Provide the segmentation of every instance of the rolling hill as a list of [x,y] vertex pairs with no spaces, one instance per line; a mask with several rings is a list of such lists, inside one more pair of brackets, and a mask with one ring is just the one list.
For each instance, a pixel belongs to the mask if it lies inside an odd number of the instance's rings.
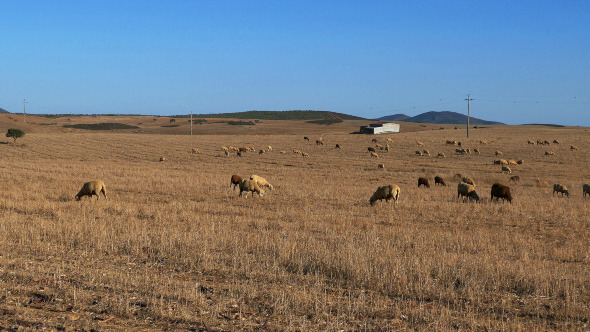
[[[446,111],[438,112],[432,111],[430,112],[426,112],[413,117],[410,117],[403,114],[396,114],[379,118],[378,120],[393,121],[401,121],[425,123],[438,124],[465,124],[467,120],[467,116],[463,114],[454,112]],[[489,121],[471,117],[470,120],[470,124],[477,125],[485,125],[502,124],[501,122]]]
[[[289,111],[252,111],[229,113],[207,114],[194,114],[193,117],[212,118],[222,118],[245,119],[276,120],[305,120],[328,119],[353,120],[364,120],[364,118],[341,113],[324,111],[302,110],[293,110]],[[176,117],[189,117],[186,115],[177,115]]]

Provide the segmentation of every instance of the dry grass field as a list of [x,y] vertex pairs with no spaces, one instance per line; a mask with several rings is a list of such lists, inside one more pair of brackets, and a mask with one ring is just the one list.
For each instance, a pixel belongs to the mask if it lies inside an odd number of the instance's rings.
[[[582,183],[590,183],[590,137],[585,128],[555,128],[540,126],[494,126],[473,131],[470,140],[459,130],[429,130],[377,136],[381,143],[391,137],[391,151],[370,159],[371,136],[346,134],[350,128],[301,124],[301,135],[277,134],[277,129],[258,134],[210,135],[130,134],[57,129],[32,124],[15,144],[7,137],[0,146],[0,330],[35,329],[76,331],[167,330],[220,331],[242,330],[343,331],[430,330],[587,330],[590,326],[590,198],[582,198]],[[276,188],[260,197],[241,197],[229,185],[231,174],[264,176]],[[482,203],[458,201],[456,173],[474,177]],[[368,200],[378,186],[395,183],[401,188],[399,204],[380,202],[371,207]],[[106,183],[108,198],[73,200],[83,183],[98,178]],[[505,159],[524,159],[524,164],[509,167],[522,181],[512,184],[493,162],[495,150],[502,150]],[[494,181],[512,186],[513,204],[490,202],[490,188]],[[271,144],[273,152],[225,156],[220,145],[261,149]],[[444,144],[447,139],[460,140],[464,148],[480,148],[481,155],[455,155],[455,147]],[[553,182],[569,186],[571,197],[552,197]],[[527,145],[527,139],[560,139],[562,145]],[[431,188],[416,187],[420,175],[431,180]],[[448,187],[434,186],[434,175],[445,177]],[[417,149],[428,149],[433,156],[415,156]],[[310,154],[309,159],[293,154],[293,148]],[[325,146],[313,143],[321,132]],[[535,179],[545,180],[549,186],[538,186]],[[572,144],[581,148],[577,153],[568,149]],[[191,148],[198,148],[202,154],[190,154]],[[303,135],[310,135],[312,142],[304,142]],[[544,156],[545,151],[554,151],[556,156]],[[444,151],[446,159],[434,157]]]

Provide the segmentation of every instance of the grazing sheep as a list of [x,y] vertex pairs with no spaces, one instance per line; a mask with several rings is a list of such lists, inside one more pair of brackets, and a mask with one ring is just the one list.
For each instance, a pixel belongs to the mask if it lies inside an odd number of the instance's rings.
[[446,144],[449,145],[457,145],[457,142],[453,140],[446,140]]
[[375,152],[375,148],[371,147],[369,147],[366,149],[370,152]]
[[571,145],[570,148],[571,151],[579,151],[579,148],[577,146]]
[[537,179],[535,179],[536,185],[538,187],[547,187],[549,186],[547,182],[543,180]]
[[262,177],[256,175],[252,175],[250,178],[250,180],[252,180],[256,182],[261,188],[263,187],[267,187],[271,190],[275,189],[274,188],[267,180]]
[[460,173],[458,173],[454,175],[454,179],[459,180],[463,178],[464,176]]
[[338,144],[336,144],[335,147],[335,149],[341,149],[341,146]]
[[518,163],[514,160],[508,160],[508,164],[511,165],[517,165]]
[[387,138],[387,142],[393,142],[391,138]]
[[163,157],[160,157],[159,161],[162,162],[166,161],[166,158],[162,156]]
[[323,145],[324,144],[322,140],[320,139],[321,140],[316,140],[316,145]]
[[500,151],[495,151],[495,155],[498,157],[504,156],[502,155],[504,154]]
[[441,152],[437,154],[437,157],[440,158],[446,158],[445,154]]
[[515,162],[519,165],[521,165],[525,162],[522,160],[518,160]]
[[239,186],[240,182],[243,180],[240,176],[236,175],[232,175],[230,181],[230,188],[233,184],[234,187],[233,188],[235,191],[235,188]]
[[557,144],[561,144],[559,140],[556,139],[552,141],[554,142],[552,143]]
[[489,143],[485,140],[480,140],[479,143],[485,145],[487,145]]
[[84,184],[79,192],[75,197],[78,202],[80,200],[82,196],[90,196],[91,199],[93,195],[96,195],[98,201],[99,197],[99,193],[102,193],[104,196],[106,200],[107,198],[106,193],[106,189],[105,185],[103,181],[93,181],[85,183]]
[[295,150],[294,148],[293,153],[301,155],[302,153],[300,150],[296,149]]
[[587,194],[590,195],[590,185],[588,184],[583,184],[583,197],[586,197]]
[[569,192],[566,186],[564,185],[558,184],[554,184],[553,189],[553,196],[557,191],[557,196],[559,196],[559,193],[562,193],[562,198],[564,194],[569,197]]
[[421,177],[419,177],[418,180],[418,187],[423,186],[428,187],[426,188],[430,188],[429,182],[428,179]]
[[272,151],[272,149],[273,151],[272,146],[268,146],[267,149],[267,151]]
[[229,152],[230,151],[226,150],[224,152],[226,156],[229,156]]
[[446,186],[446,184],[444,178],[443,178],[439,176],[435,176],[435,186],[437,185]]
[[259,155],[265,153],[265,150],[261,150],[263,149],[259,150]]
[[545,145],[551,145],[551,142],[547,141],[549,140],[544,140],[543,143]]
[[478,154],[479,156],[480,152],[478,148],[474,148],[473,152],[475,153],[473,154]]
[[491,200],[492,202],[495,197],[498,202],[500,198],[504,201],[509,201],[507,202],[511,203],[512,199],[510,188],[510,187],[498,183],[494,183],[491,188]]
[[254,197],[254,192],[256,192],[259,196],[259,197],[263,196],[264,192],[259,186],[256,181],[252,180],[249,180],[245,179],[247,180],[242,180],[239,185],[240,192],[239,194],[240,198],[245,190],[247,196],[248,192],[252,192],[252,197]]
[[418,146],[424,146],[424,143],[419,141],[416,142]]
[[509,180],[514,182],[518,182],[520,181],[520,177],[516,175],[515,176],[511,176]]
[[221,149],[225,151],[228,151],[228,147],[224,146],[221,146]]
[[378,142],[377,139],[374,138],[370,141],[373,143],[377,143]]
[[304,152],[300,155],[303,157],[309,157],[309,153]]
[[242,157],[242,151],[237,151],[237,155],[238,157]]
[[467,154],[471,154],[471,153],[470,149],[464,149],[465,153]]
[[389,144],[386,144],[385,147],[385,151],[388,152],[390,151],[390,147]]
[[282,150],[281,149],[280,154],[286,154],[286,151]]
[[430,156],[430,152],[427,150],[423,150],[422,153],[424,155]]
[[556,154],[552,151],[545,151],[545,156],[553,156]]
[[535,145],[535,142],[534,142],[530,140],[529,141],[528,139],[527,144],[530,144]]
[[378,154],[374,152],[371,152],[370,154],[371,158],[378,158]]
[[385,164],[378,164],[378,168],[381,169],[385,169]]
[[397,204],[399,197],[400,189],[397,185],[393,184],[394,185],[383,186],[379,187],[371,197],[370,200],[370,205],[373,206],[377,200],[382,201],[384,198],[387,202],[388,201],[392,199],[394,200],[395,204]]
[[247,147],[242,147],[238,148],[238,151],[241,152],[245,152],[249,151],[249,148]]
[[475,187],[475,183],[473,179],[474,178],[468,177],[463,177],[462,180],[463,183],[466,183],[471,185]]
[[462,182],[458,184],[458,194],[457,198],[461,197],[459,196],[467,197],[468,199],[472,199],[476,201],[479,201],[479,197],[475,190],[475,188],[473,185],[466,183]]
[[455,149],[457,155],[458,154],[466,154],[466,150],[464,149]]
[[201,153],[199,149],[193,148],[191,152],[193,154],[199,154]]
[[423,155],[422,151],[418,150],[414,152],[416,153],[415,154],[419,156],[422,156]]
[[376,144],[375,147],[376,148],[382,150],[384,149],[384,146],[380,144]]
[[500,172],[505,173],[507,173],[511,174],[512,173],[511,169],[507,166],[502,166],[502,171]]
[[306,141],[310,141],[309,137],[305,136],[304,139]]

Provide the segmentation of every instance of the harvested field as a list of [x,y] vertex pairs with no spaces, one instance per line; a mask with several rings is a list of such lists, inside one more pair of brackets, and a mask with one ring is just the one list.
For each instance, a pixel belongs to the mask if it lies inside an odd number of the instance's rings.
[[[296,124],[308,129],[297,135],[257,134],[191,136],[92,132],[51,132],[52,126],[36,126],[15,143],[1,144],[0,172],[0,328],[107,330],[371,330],[582,330],[590,328],[590,198],[582,198],[582,183],[590,183],[590,137],[584,128],[553,128],[537,126],[491,126],[473,131],[470,140],[460,130],[432,130],[377,136],[381,145],[390,137],[391,152],[379,151],[379,160],[371,159],[367,150],[374,136],[350,135],[331,126],[322,133],[323,147],[314,143],[326,127],[300,122]],[[260,198],[240,197],[230,186],[230,175],[261,175],[276,187]],[[457,199],[457,173],[474,178],[482,203],[464,203]],[[108,200],[83,198],[79,203],[73,199],[84,182],[97,179],[105,182]],[[401,188],[399,204],[380,202],[371,207],[368,200],[377,187],[394,183]],[[511,186],[513,203],[490,203],[490,188],[495,181]],[[502,150],[505,159],[524,160],[524,164],[511,166],[513,174],[501,174],[501,167],[493,164],[495,150]],[[253,147],[257,151],[271,145],[274,151],[225,155],[220,146]],[[434,175],[445,177],[448,187],[417,188],[417,177],[426,177],[434,184]],[[479,148],[481,155],[457,154],[444,140],[461,140],[463,148]],[[552,197],[553,182],[568,185],[570,198]],[[549,147],[526,144],[537,139],[558,140],[563,144]],[[416,141],[421,141],[433,156],[415,156]],[[169,120],[149,121],[133,119],[157,129]],[[510,175],[520,175],[520,183],[508,183]],[[293,153],[294,148],[310,155],[307,159]],[[536,179],[548,182],[547,187],[537,185]],[[543,155],[548,148],[555,152],[555,156]],[[580,151],[569,151],[570,144],[578,146]],[[434,157],[444,151],[446,159]],[[190,154],[195,147],[203,153]]]

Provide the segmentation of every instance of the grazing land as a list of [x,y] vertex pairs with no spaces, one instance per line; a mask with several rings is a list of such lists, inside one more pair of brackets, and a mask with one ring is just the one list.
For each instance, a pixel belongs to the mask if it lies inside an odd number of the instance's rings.
[[[582,198],[582,183],[590,183],[590,138],[586,128],[531,126],[490,126],[472,131],[470,140],[452,126],[409,124],[402,124],[402,133],[373,136],[348,134],[367,121],[348,120],[328,126],[296,121],[261,121],[253,126],[234,126],[211,119],[194,127],[200,135],[187,136],[188,123],[178,118],[179,127],[167,127],[170,118],[131,117],[27,118],[26,135],[15,143],[8,137],[0,147],[0,329],[97,330],[182,330],[205,331],[250,330],[472,330],[584,330],[590,327],[590,198]],[[260,197],[241,197],[229,185],[233,173],[246,178],[255,173],[266,178],[276,188]],[[380,202],[370,207],[369,199],[377,187],[396,183],[401,189],[399,204]],[[457,199],[458,172],[475,180],[480,204]],[[108,198],[74,200],[83,183],[93,180],[105,181]],[[99,131],[64,128],[63,124],[94,123],[124,123],[140,129]],[[490,187],[496,182],[511,186],[513,204],[490,202]],[[523,165],[510,165],[513,174],[502,174],[500,165],[493,165],[496,150],[503,151],[504,159],[523,160]],[[373,138],[391,147],[389,153],[377,149],[378,159],[371,158],[367,150]],[[455,153],[456,146],[444,144],[446,140],[462,141],[462,148],[479,148],[480,155]],[[257,151],[226,156],[220,146],[252,147]],[[569,186],[570,198],[552,196],[554,182]],[[16,115],[1,115],[2,128],[16,125]],[[562,142],[551,146],[526,144],[537,139]],[[417,187],[418,177],[430,179],[431,188]],[[447,187],[433,186],[436,174],[446,179]],[[417,156],[414,151],[428,149],[431,156]],[[306,159],[292,152],[294,148],[309,154]],[[273,151],[257,154],[270,145]],[[516,174],[520,182],[508,182]],[[314,144],[321,136],[324,146]],[[580,148],[570,152],[570,144]],[[443,151],[447,158],[435,157]]]

